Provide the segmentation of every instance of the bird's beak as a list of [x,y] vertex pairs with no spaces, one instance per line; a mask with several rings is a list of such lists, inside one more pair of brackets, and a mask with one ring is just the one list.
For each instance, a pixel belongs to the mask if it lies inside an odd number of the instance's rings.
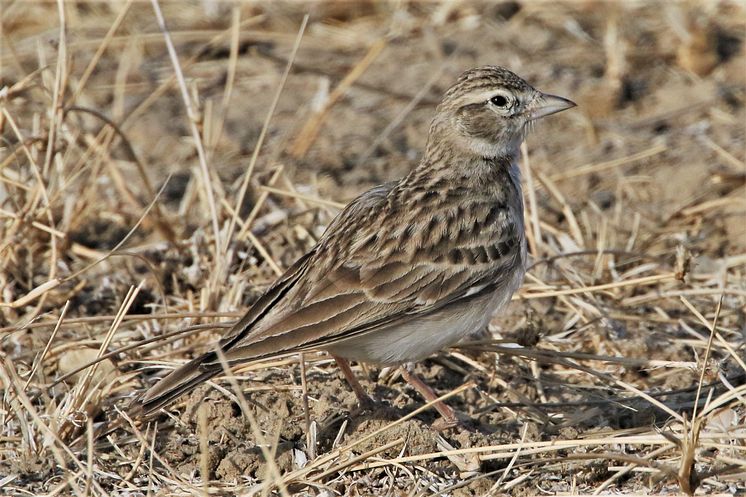
[[530,106],[530,120],[533,120],[548,116],[576,106],[577,104],[570,100],[563,97],[548,94],[540,93],[534,100]]

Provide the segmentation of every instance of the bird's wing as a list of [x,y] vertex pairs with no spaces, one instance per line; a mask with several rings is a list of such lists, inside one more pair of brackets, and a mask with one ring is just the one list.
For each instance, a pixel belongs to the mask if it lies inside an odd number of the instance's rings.
[[[388,184],[358,198],[337,217],[312,252],[296,264],[257,303],[219,344],[229,364],[297,351],[323,347],[362,333],[373,333],[394,323],[422,317],[458,300],[474,298],[495,289],[513,275],[511,269],[522,263],[519,248],[521,234],[506,206],[490,200],[472,203],[468,209],[455,204],[435,212],[403,212],[388,205]],[[202,368],[216,367],[215,361],[206,361]]]
[[424,317],[448,304],[476,297],[503,285],[522,260],[518,246],[522,243],[522,228],[515,224],[516,214],[495,199],[470,200],[466,208],[460,198],[451,204],[439,202],[429,208],[426,201],[427,193],[415,203],[390,198],[391,184],[376,188],[359,197],[337,216],[315,248],[296,262],[254,305],[220,342],[217,350],[205,354],[176,369],[132,403],[131,413],[136,416],[150,414],[222,371],[219,350],[230,364],[323,347],[362,333],[374,333],[390,325]]

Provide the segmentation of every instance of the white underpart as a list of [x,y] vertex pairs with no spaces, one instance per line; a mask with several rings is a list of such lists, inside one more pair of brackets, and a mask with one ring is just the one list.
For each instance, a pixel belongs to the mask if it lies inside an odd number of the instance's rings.
[[493,157],[504,156],[509,148],[486,140],[471,137],[467,140],[465,140],[471,152],[481,157]]
[[[515,269],[504,285],[500,287],[493,293],[460,305],[448,307],[442,311],[392,327],[378,330],[342,341],[329,348],[330,353],[352,360],[387,365],[393,365],[419,361],[447,347],[455,344],[467,336],[484,328],[489,322],[494,314],[505,306],[523,281],[524,271],[522,267]],[[472,295],[478,291],[476,286]]]
[[502,157],[514,155],[514,151],[518,150],[519,147],[524,138],[525,130],[522,129],[517,132],[507,144],[501,144],[480,138],[460,136],[458,139],[462,148],[480,157],[490,158],[491,157]]

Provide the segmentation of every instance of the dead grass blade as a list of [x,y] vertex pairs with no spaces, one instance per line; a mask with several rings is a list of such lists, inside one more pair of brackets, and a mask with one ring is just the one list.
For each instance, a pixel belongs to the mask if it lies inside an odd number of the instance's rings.
[[194,144],[198,155],[203,189],[206,195],[211,218],[215,245],[215,253],[216,257],[221,253],[220,232],[218,220],[218,214],[212,185],[212,181],[200,132],[197,125],[200,119],[193,107],[176,51],[167,28],[158,0],[150,0],[159,26],[162,32],[180,89],[183,102],[185,106]]
[[[302,21],[294,44],[289,58],[270,106],[259,136],[253,150],[247,171],[244,174],[236,201],[234,210],[234,214],[231,218],[226,238],[225,250],[227,250],[228,242],[231,238],[233,233],[240,208],[243,203],[260,151],[265,139],[269,125],[273,116],[291,69],[301,43],[302,38],[306,28],[309,16],[305,15]],[[250,233],[246,231],[247,236]]]
[[387,44],[387,40],[380,39],[372,44],[365,55],[335,88],[330,94],[322,109],[312,115],[304,125],[295,140],[289,151],[294,158],[300,158],[304,156],[315,140],[330,110],[344,95],[352,84],[367,70],[370,65],[384,49]]

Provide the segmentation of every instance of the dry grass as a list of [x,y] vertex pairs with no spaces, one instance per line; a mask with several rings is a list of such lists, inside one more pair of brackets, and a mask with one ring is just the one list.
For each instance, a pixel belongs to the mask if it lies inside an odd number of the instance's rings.
[[[736,3],[547,3],[316,3],[312,4],[195,2],[43,3],[4,0],[0,5],[0,388],[0,495],[565,495],[702,493],[727,496],[746,491],[746,277],[746,110],[746,58],[743,41],[746,11]],[[328,357],[317,353],[249,365],[198,390],[147,426],[135,425],[121,410],[129,398],[208,345],[289,264],[312,245],[341,205],[365,188],[402,175],[418,161],[435,100],[459,71],[481,63],[501,63],[526,76],[540,88],[578,100],[580,107],[537,128],[524,150],[528,237],[533,262],[526,283],[507,313],[494,319],[489,333],[418,366],[449,402],[472,419],[470,428],[437,435],[428,427],[436,415],[390,371],[358,367],[369,388],[389,406],[374,413],[353,413],[354,400]],[[111,422],[123,428],[96,440]]]

